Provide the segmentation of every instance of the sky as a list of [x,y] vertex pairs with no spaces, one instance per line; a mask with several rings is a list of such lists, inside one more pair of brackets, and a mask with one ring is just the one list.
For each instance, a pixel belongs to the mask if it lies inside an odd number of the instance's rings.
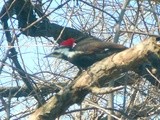
[[[44,79],[46,83],[47,82],[51,82],[51,78],[54,78],[61,81],[66,80],[67,76],[73,78],[77,71],[76,67],[74,67],[71,71],[67,71],[70,65],[68,62],[65,62],[61,60],[44,58],[45,55],[51,52],[53,46],[48,42],[48,40],[42,37],[37,37],[33,38],[28,36],[21,35],[18,39],[18,44],[15,44],[15,47],[18,53],[18,58],[23,68],[24,69],[30,74],[35,75],[35,74],[42,79],[42,84]],[[93,27],[94,25],[92,24],[93,20],[97,20],[93,23],[98,23],[100,20],[100,23],[106,22],[101,20],[98,16],[100,13],[95,11],[95,18],[91,17],[93,14],[88,10],[92,9],[89,7],[83,6],[83,10],[78,7],[82,5],[79,1],[79,6],[76,5],[74,1],[73,1],[68,5],[73,6],[67,9],[65,8],[56,11],[48,17],[50,21],[64,26],[73,27],[79,30],[81,30],[85,27],[89,29]],[[16,72],[6,65],[3,70],[0,76],[0,86],[8,87],[13,86],[17,86],[17,82],[19,85],[23,85],[23,83],[20,79],[16,78],[16,82],[12,77],[13,72]],[[100,34],[95,31],[100,31],[101,29],[102,24],[101,24],[92,31],[91,32],[95,34],[97,36],[102,38],[106,38],[111,34],[112,34],[114,30],[113,26],[113,21],[107,21],[109,16],[108,16],[104,14],[105,19],[108,23],[109,27],[105,25],[103,30],[106,32],[104,34]],[[28,106],[28,110],[32,109],[32,105],[33,105],[35,101],[30,102],[31,97],[27,97],[27,99],[25,98],[18,98],[19,103],[18,106],[15,102],[16,107],[12,108],[11,113],[21,112],[22,109],[26,109]],[[0,61],[4,56],[7,49],[8,49],[6,40],[2,26],[1,24],[0,27],[0,53],[1,51],[0,57]],[[55,0],[51,5],[48,10],[49,13],[51,11],[60,4],[60,0]],[[46,73],[46,74],[41,73],[41,71],[50,71],[57,74],[63,75],[66,77],[62,78],[61,76],[51,75]],[[141,30],[145,29],[144,25],[145,24],[140,21],[138,21],[138,26],[141,26]],[[135,44],[139,43],[141,40],[139,37],[135,36],[134,43]],[[86,14],[81,18],[77,15],[84,11],[86,11]],[[147,17],[147,13],[146,16],[147,22],[148,22],[152,21],[152,17]],[[0,112],[1,119],[3,119],[5,115],[5,112]],[[12,66],[12,60],[11,62],[8,58],[6,62],[7,63]],[[16,29],[17,27],[17,22],[13,18],[13,22],[15,26]],[[136,13],[134,12],[129,12],[126,14],[130,15],[134,15]],[[111,14],[118,17],[116,10]],[[0,10],[1,10],[3,3],[4,5],[3,1],[0,1]],[[116,100],[120,100],[118,101],[121,102],[121,97],[117,97]],[[19,34],[19,29],[15,30],[16,34]],[[70,18],[70,17],[65,18],[73,14],[74,13],[76,14]],[[122,38],[119,39],[122,39],[122,43],[126,40]],[[79,108],[79,106],[75,105],[74,108]],[[66,16],[63,15],[66,11],[67,10]],[[130,19],[126,17],[125,17],[126,21]],[[51,37],[47,39],[53,40],[53,38]],[[12,101],[16,101],[18,99],[12,99]],[[106,10],[106,11],[110,9],[109,6]],[[76,13],[76,9],[78,11],[82,11]],[[82,24],[78,24],[80,20]],[[0,109],[1,107],[1,100],[0,102]],[[116,6],[120,8],[121,7],[122,6]],[[69,117],[68,117],[64,119],[69,119]],[[48,2],[45,7],[47,7]],[[105,28],[110,28],[109,30]],[[53,65],[54,66],[49,66],[49,65]],[[135,26],[131,26],[129,27],[133,27]],[[133,1],[132,6],[134,3]],[[155,32],[154,30],[153,33]],[[64,71],[61,70],[63,69]]]

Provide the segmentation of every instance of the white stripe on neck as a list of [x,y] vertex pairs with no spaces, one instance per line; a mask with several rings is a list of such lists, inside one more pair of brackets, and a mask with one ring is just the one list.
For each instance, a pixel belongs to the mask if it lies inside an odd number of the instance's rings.
[[[70,53],[69,51],[67,55],[70,59],[71,58],[76,55],[79,54],[85,53],[81,51],[70,51]],[[65,52],[64,54],[66,55]]]

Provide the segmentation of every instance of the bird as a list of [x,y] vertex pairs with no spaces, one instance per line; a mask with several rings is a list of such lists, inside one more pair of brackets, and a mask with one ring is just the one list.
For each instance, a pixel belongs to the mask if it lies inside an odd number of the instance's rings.
[[125,46],[110,42],[106,42],[102,41],[97,38],[93,37],[88,37],[82,40],[79,40],[79,41],[74,38],[69,38],[61,42],[58,47],[57,47],[49,54],[44,57],[53,57],[62,59],[67,61],[78,67],[79,69],[84,70],[85,70],[92,65],[98,61],[99,61],[115,53],[120,52],[128,48]]

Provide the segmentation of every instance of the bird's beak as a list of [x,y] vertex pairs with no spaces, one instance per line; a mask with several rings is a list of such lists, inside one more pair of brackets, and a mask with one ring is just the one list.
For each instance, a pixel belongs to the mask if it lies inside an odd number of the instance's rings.
[[50,57],[54,57],[54,55],[55,54],[51,53],[43,57],[45,58]]
[[60,48],[62,49],[57,48],[55,49],[54,50],[54,51],[49,54],[43,57],[46,57],[44,58],[51,57],[62,58],[63,54],[65,54],[65,51],[68,51],[68,48]]
[[52,52],[49,54],[43,57],[45,58],[50,57],[54,57],[58,58],[62,56],[61,55],[59,52],[55,51],[53,52]]

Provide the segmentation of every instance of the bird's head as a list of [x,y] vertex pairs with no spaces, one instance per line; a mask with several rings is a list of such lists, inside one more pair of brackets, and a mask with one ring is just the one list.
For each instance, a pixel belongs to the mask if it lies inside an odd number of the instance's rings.
[[70,38],[66,40],[61,42],[58,47],[55,48],[52,53],[49,54],[44,57],[53,57],[67,59],[66,55],[67,57],[69,53],[69,52],[73,50],[71,49],[75,46],[76,42],[75,44],[75,39],[74,38]]

